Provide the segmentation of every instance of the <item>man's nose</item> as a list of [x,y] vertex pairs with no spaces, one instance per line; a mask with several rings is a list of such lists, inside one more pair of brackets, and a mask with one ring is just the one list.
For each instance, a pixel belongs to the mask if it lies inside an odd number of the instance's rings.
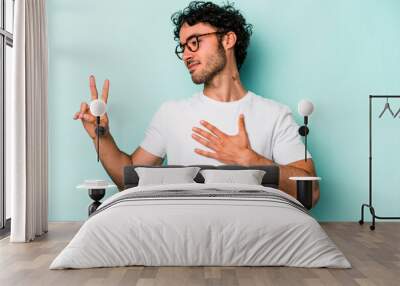
[[191,59],[193,56],[193,52],[192,52],[186,47],[184,50],[183,54],[183,58],[182,58],[185,63],[187,62],[187,60]]

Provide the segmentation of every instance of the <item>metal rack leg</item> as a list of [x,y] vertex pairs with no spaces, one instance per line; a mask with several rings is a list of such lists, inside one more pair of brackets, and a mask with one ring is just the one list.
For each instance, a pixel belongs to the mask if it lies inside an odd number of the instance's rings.
[[368,207],[370,211],[372,218],[372,225],[370,227],[371,230],[375,230],[375,220],[377,216],[376,216],[374,207],[368,204],[362,204],[361,211],[361,219],[359,220],[359,224],[362,225],[364,224],[364,207]]
[[371,230],[375,230],[375,219],[376,217],[374,208],[371,206],[369,207],[370,211],[370,212],[372,216],[372,225],[370,227]]
[[365,206],[369,207],[370,206],[366,204],[362,204],[361,209],[361,219],[359,220],[359,224],[362,225],[364,224],[364,208]]
[[361,225],[364,224],[364,207],[370,208],[372,207],[368,204],[362,204],[361,211],[361,220],[359,220],[359,224]]
[[366,204],[362,204],[361,211],[361,220],[360,218],[359,223],[360,225],[364,224],[364,207],[368,207],[370,211],[372,218],[372,224],[370,225],[370,229],[373,230],[375,230],[375,225],[376,219],[383,220],[400,220],[400,217],[396,217],[380,216],[376,214],[375,209],[372,205]]

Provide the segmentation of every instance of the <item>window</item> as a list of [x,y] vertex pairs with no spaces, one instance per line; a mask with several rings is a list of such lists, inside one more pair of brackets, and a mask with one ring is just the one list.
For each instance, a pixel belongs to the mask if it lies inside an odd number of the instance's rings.
[[13,36],[14,8],[14,0],[0,0],[0,236],[9,231],[11,211],[10,210],[10,196],[5,187],[5,107],[5,98],[11,91],[11,68],[13,63],[12,60]]

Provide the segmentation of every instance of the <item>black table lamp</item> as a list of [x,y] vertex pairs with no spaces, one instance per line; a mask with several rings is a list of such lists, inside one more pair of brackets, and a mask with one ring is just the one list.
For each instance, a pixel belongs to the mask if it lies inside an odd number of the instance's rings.
[[[322,178],[318,177],[314,177],[306,176],[304,177],[290,177],[289,180],[295,180],[297,185],[297,200],[301,202],[307,209],[311,209],[313,201],[313,190],[312,185],[313,181],[318,181]],[[298,113],[304,117],[304,125],[300,127],[298,131],[301,136],[305,137],[305,161],[307,161],[307,136],[309,132],[309,128],[307,127],[308,121],[308,116],[310,116],[314,109],[313,105],[310,101],[306,100],[301,100],[298,105]]]
[[106,111],[106,105],[104,101],[102,100],[97,99],[90,102],[90,111],[92,115],[96,117],[96,130],[95,128],[97,143],[97,161],[99,161],[99,152],[100,154],[99,145],[99,137],[105,134],[106,129],[102,126],[100,126],[100,117],[104,115]]
[[304,117],[304,125],[299,128],[299,134],[305,138],[305,161],[307,161],[307,136],[309,132],[309,128],[307,127],[308,121],[308,116],[312,113],[314,109],[314,105],[309,101],[304,99],[299,102],[298,107],[298,113]]

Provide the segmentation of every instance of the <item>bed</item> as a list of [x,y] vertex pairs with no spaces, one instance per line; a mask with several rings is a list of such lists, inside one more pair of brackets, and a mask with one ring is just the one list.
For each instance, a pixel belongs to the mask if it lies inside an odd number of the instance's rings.
[[[138,166],[127,166],[124,170],[124,180],[125,190],[107,198],[93,214],[85,222],[71,241],[52,262],[49,269],[112,267],[138,265],[151,266],[276,266],[309,267],[350,268],[350,264],[343,254],[301,203],[278,189],[279,175],[279,166],[268,166],[247,167],[237,166],[199,166],[202,170],[211,169],[232,169],[239,170],[253,168],[266,171],[260,185],[206,183],[199,172],[194,179],[195,183],[173,184],[164,184],[145,186],[138,185],[139,176],[135,171]],[[183,166],[170,166],[168,168],[179,168]]]

